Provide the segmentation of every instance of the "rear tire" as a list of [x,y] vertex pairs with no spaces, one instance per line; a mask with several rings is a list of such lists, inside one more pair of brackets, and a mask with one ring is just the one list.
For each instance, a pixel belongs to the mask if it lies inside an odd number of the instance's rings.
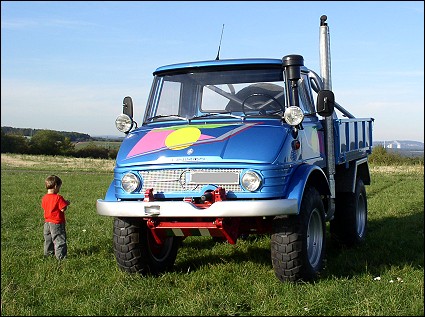
[[289,281],[292,282],[300,280],[310,281],[316,279],[324,266],[326,234],[326,229],[324,205],[318,192],[314,187],[306,187],[303,196],[299,215],[286,218],[276,217],[273,222],[273,233],[271,237],[271,254],[272,262],[276,277],[283,282]]
[[346,193],[338,194],[336,198],[334,219],[330,223],[330,231],[332,239],[338,243],[350,247],[363,243],[365,239],[367,231],[367,220],[368,216],[366,192],[364,184],[361,179],[357,179],[356,184],[355,193]]
[[153,237],[150,230],[146,225],[146,221],[135,218],[114,218],[113,241],[114,252],[118,266],[124,271],[131,273],[152,274],[158,274],[169,270],[173,267],[181,241],[180,237],[170,237],[166,239],[162,245],[158,244]]

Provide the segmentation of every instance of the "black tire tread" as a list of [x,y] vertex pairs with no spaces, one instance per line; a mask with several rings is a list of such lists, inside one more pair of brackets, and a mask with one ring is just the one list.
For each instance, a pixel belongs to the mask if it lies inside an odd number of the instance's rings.
[[[354,247],[364,242],[367,228],[367,206],[366,193],[363,181],[359,178],[356,182],[356,186],[355,193],[341,193],[337,195],[335,203],[336,208],[335,212],[334,219],[330,221],[330,231],[332,240],[339,245],[343,245],[349,247]],[[364,201],[366,205],[366,223],[364,224],[366,228],[363,236],[360,237],[356,229],[356,215],[358,195],[363,195]]]
[[[295,282],[301,280],[307,281],[316,279],[323,268],[325,252],[325,230],[324,209],[322,200],[317,190],[312,187],[306,187],[303,197],[300,214],[296,216],[284,217],[275,217],[273,224],[273,233],[271,237],[271,258],[276,277],[283,282]],[[310,209],[315,206],[321,210],[322,216],[323,244],[321,258],[317,267],[312,267],[308,261],[306,247],[306,226],[310,212],[306,213],[306,209]]]

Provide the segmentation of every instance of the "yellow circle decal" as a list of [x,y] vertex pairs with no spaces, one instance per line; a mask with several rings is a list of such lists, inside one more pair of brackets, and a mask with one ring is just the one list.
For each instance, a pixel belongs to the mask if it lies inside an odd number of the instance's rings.
[[165,145],[170,149],[174,150],[178,150],[186,148],[190,146],[199,139],[201,135],[201,131],[197,128],[193,127],[186,127],[177,130],[168,135],[165,141]]

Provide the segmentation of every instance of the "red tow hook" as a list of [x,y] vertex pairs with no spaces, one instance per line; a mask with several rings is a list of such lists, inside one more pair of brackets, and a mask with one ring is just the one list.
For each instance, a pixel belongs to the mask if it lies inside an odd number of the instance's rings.
[[218,188],[214,190],[214,202],[226,200],[226,196],[225,189],[221,187],[218,187]]
[[152,202],[154,201],[153,188],[149,188],[148,190],[147,188],[144,194],[144,200],[142,201],[147,202]]
[[225,188],[219,187],[213,191],[209,190],[205,192],[204,193],[200,198],[203,204],[205,204],[209,206],[215,202],[220,201],[226,200]]
[[211,206],[214,202],[226,200],[226,196],[225,189],[221,187],[218,187],[214,190],[209,190],[205,191],[203,195],[199,197],[186,197],[182,200],[189,203],[191,203],[199,208],[207,208]]

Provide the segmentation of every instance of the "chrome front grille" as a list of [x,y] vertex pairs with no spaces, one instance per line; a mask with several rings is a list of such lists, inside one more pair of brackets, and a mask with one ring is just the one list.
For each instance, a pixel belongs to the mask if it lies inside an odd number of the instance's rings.
[[[155,193],[161,193],[193,191],[197,191],[201,192],[202,187],[206,184],[200,184],[191,182],[191,174],[202,172],[203,173],[211,173],[211,177],[216,173],[237,173],[239,176],[243,169],[165,169],[163,170],[152,170],[138,171],[143,180],[143,185],[141,191],[139,192],[144,193],[146,189],[153,188]],[[225,183],[221,184],[217,183],[218,184],[212,184],[226,189],[226,191],[243,192],[240,184],[233,184]]]

